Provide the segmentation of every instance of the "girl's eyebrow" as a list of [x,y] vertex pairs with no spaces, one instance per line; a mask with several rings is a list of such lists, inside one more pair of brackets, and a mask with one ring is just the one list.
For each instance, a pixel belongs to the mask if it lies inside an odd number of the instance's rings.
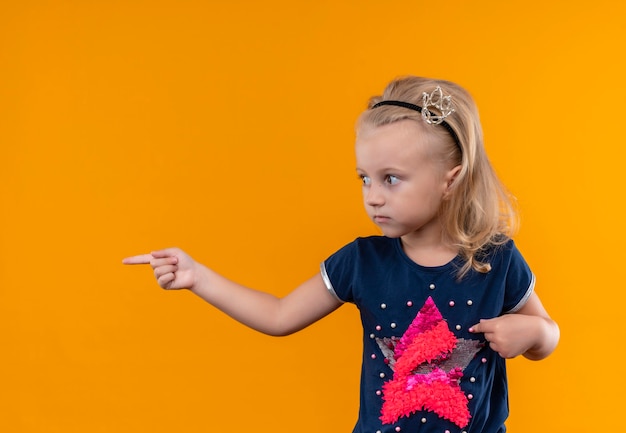
[[[395,166],[384,166],[386,167],[378,168],[374,171],[383,173],[390,172],[405,172],[408,170]],[[360,168],[360,167],[356,167],[356,171],[359,172],[365,172],[368,171]]]

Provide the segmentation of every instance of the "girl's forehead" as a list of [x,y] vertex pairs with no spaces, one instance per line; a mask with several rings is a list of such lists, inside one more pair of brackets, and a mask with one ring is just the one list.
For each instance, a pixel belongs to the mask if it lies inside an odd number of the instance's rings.
[[389,137],[398,138],[402,137],[407,139],[420,140],[427,139],[430,135],[425,125],[417,121],[409,119],[405,119],[394,122],[378,125],[366,122],[361,123],[356,130],[357,141],[360,138],[364,138],[368,139],[372,137],[378,137],[382,138]]
[[423,156],[428,154],[429,140],[427,135],[422,131],[417,123],[413,121],[402,121],[380,126],[364,126],[358,131],[356,141],[356,153],[357,165],[402,165],[424,160]]
[[356,139],[357,150],[360,147],[366,147],[372,150],[377,150],[389,152],[398,152],[404,149],[419,147],[427,147],[428,143],[432,141],[432,137],[424,130],[423,126],[414,121],[409,120],[405,120],[379,126],[364,124],[357,130]]

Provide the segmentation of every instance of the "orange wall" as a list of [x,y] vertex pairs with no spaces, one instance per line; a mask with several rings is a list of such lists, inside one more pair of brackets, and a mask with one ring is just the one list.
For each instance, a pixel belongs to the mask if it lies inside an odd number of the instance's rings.
[[161,292],[147,269],[122,267],[121,257],[177,244],[224,275],[280,295],[317,271],[319,261],[356,236],[377,233],[362,211],[352,152],[353,122],[370,95],[380,92],[388,80],[407,73],[452,79],[469,88],[479,104],[492,163],[521,202],[523,225],[517,241],[538,277],[537,291],[562,329],[561,345],[551,358],[538,363],[517,359],[510,362],[512,414],[510,432],[573,432],[616,431],[622,423],[613,414],[622,408],[624,381],[616,351],[621,347],[624,295],[623,173],[624,149],[624,3],[616,0],[483,2],[451,0],[445,2],[399,1],[87,1],[4,1],[0,15],[0,207],[0,432],[291,432],[350,432],[357,411],[360,338],[356,309],[348,306],[296,336],[280,339],[259,335],[230,320],[187,292]]

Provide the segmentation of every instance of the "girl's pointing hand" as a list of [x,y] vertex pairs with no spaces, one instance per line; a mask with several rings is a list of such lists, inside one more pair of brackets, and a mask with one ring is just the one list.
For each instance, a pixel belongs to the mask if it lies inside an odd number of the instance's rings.
[[165,289],[191,289],[195,282],[196,269],[197,265],[193,259],[181,250],[177,248],[171,248],[140,255],[128,257],[123,259],[123,263],[129,265],[149,264],[153,269],[155,278],[160,286]]

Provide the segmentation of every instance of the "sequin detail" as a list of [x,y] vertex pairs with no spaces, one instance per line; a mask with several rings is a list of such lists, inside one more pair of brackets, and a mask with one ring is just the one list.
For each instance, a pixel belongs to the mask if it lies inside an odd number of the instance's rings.
[[383,404],[380,419],[385,425],[397,422],[400,417],[407,417],[416,412],[423,410],[430,411],[462,428],[468,425],[471,416],[468,407],[468,399],[459,386],[459,382],[465,368],[483,345],[477,340],[456,339],[430,296],[401,338],[377,338],[378,345],[394,373],[392,379],[383,384]]

